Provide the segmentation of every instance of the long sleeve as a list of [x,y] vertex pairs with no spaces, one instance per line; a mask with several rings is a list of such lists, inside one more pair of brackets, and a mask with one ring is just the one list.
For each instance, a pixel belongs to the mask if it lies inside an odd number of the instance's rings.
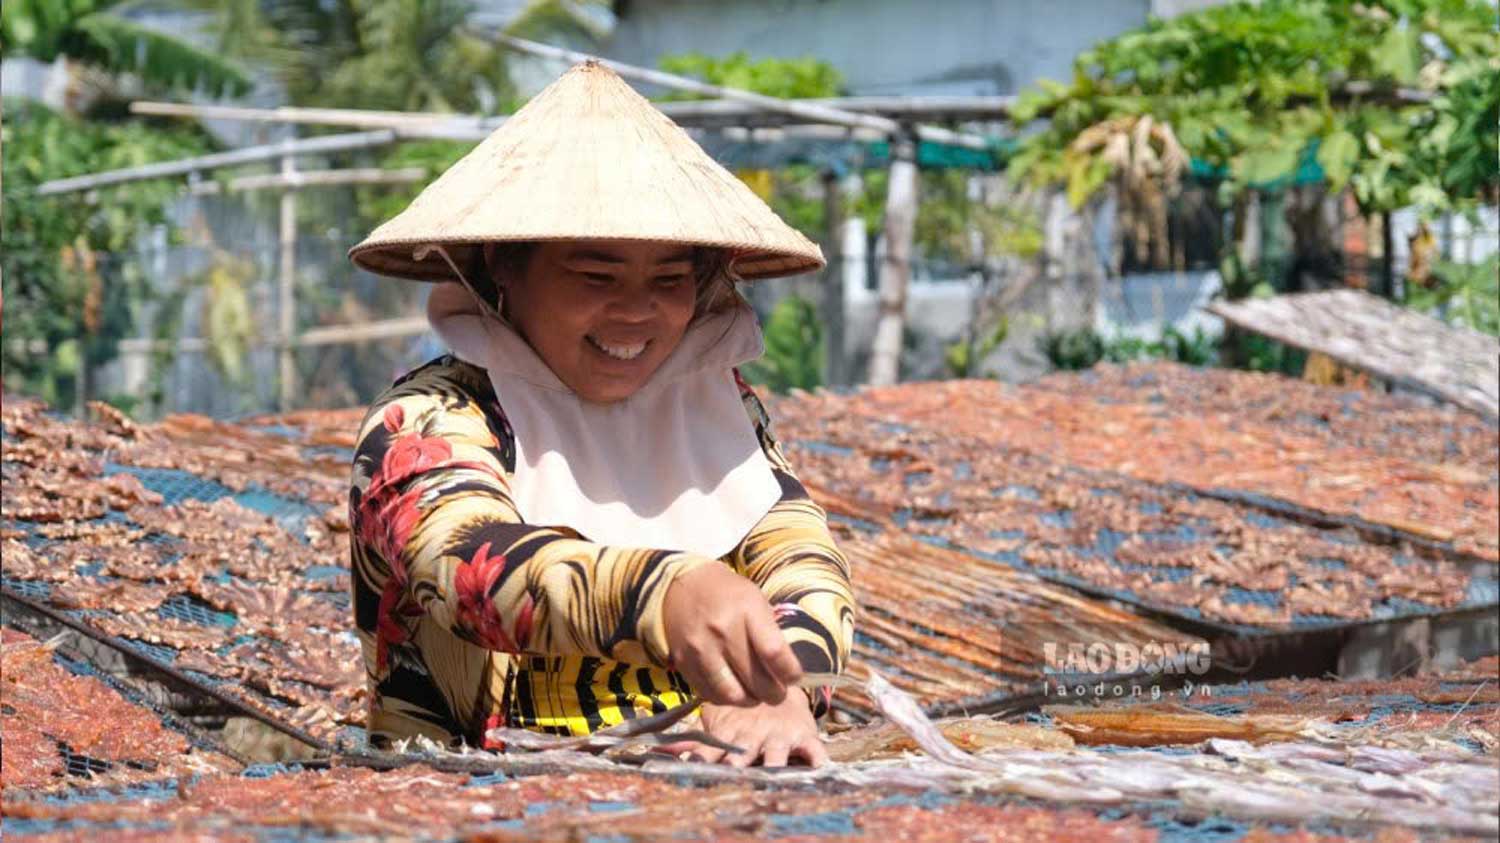
[[[772,432],[769,416],[755,394],[741,382],[741,392],[765,452],[782,487],[782,497],[745,538],[730,560],[736,570],[759,585],[776,612],[777,620],[806,673],[839,673],[845,667],[852,644],[855,615],[849,564],[836,545],[828,528],[826,512],[811,499],[793,472]],[[831,695],[826,688],[812,695],[816,712],[825,712]]]
[[360,433],[350,502],[356,576],[370,597],[379,594],[371,624],[361,621],[362,630],[375,629],[377,674],[387,669],[393,649],[407,646],[419,621],[430,623],[470,643],[494,651],[561,656],[590,656],[641,665],[665,666],[669,655],[662,620],[663,599],[675,577],[713,560],[697,555],[656,550],[608,547],[585,541],[571,530],[523,524],[509,494],[507,464],[514,465],[513,442],[497,407],[484,407],[494,396],[455,388],[452,381],[429,377],[426,382],[398,384],[373,408]]

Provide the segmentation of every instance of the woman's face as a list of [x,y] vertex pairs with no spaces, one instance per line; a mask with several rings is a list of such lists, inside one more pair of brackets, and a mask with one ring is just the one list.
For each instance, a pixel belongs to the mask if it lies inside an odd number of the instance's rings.
[[508,317],[552,371],[582,399],[604,403],[627,399],[646,382],[678,344],[694,314],[696,295],[691,246],[624,241],[557,241],[537,244],[519,278],[498,279],[505,289],[505,305]]

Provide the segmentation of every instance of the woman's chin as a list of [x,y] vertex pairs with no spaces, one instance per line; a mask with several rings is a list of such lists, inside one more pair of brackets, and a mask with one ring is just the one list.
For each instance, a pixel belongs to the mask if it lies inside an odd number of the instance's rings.
[[636,377],[616,377],[591,377],[587,382],[579,384],[569,384],[576,395],[583,400],[595,403],[613,403],[625,400],[637,392],[644,384],[646,378]]

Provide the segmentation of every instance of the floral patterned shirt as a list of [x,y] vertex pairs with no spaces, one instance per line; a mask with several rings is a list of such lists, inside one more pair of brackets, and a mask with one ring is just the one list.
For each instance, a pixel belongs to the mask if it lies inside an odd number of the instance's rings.
[[[684,552],[596,545],[568,527],[524,524],[509,494],[508,479],[515,466],[515,439],[485,371],[448,355],[405,375],[376,400],[361,427],[353,465],[350,500],[353,605],[371,696],[369,731],[376,746],[413,735],[482,747],[486,729],[499,725],[581,735],[629,718],[661,711],[687,698],[692,691],[670,665],[662,618],[663,599],[675,578],[702,565],[725,563],[760,586],[806,672],[840,672],[851,647],[854,615],[848,564],[831,539],[825,515],[799,484],[775,439],[762,404],[738,376],[743,403],[781,487],[781,498],[734,550],[719,560]],[[813,695],[816,714],[827,710],[827,689]]]

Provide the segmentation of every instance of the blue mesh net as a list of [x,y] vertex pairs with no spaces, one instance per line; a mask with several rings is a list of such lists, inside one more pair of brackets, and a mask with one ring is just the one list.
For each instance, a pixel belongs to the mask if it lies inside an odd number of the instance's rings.
[[793,836],[851,836],[857,833],[852,813],[845,811],[800,815],[771,815],[767,837],[774,838]]
[[318,509],[304,502],[278,495],[257,486],[252,486],[241,492],[236,492],[220,483],[182,470],[158,468],[144,468],[107,463],[105,467],[105,475],[124,473],[136,476],[148,490],[162,495],[164,505],[171,506],[190,500],[212,502],[227,497],[248,508],[271,516],[277,523],[295,534],[299,534],[307,519],[319,514]]
[[175,776],[157,781],[120,786],[93,788],[79,788],[45,796],[42,801],[52,804],[69,804],[149,800],[161,800],[174,797],[179,793],[181,784],[191,785],[199,780],[199,776],[195,774],[180,782]]
[[73,751],[67,744],[59,744],[66,774],[71,777],[90,778],[95,775],[107,772],[116,766],[115,762],[108,761]]
[[177,658],[179,653],[176,649],[163,645],[127,638],[120,638],[120,643],[133,650],[155,661],[165,664],[172,664]]
[[21,580],[0,576],[0,583],[25,597],[42,600],[46,600],[51,595],[52,589],[51,584],[37,581]]
[[126,474],[134,476],[149,490],[162,496],[164,505],[173,506],[188,500],[210,502],[235,495],[233,491],[219,483],[182,470],[159,468],[145,468],[109,463],[105,466],[105,475]]
[[285,774],[299,772],[303,769],[302,765],[281,763],[264,763],[252,764],[244,768],[240,775],[244,778],[255,779],[266,779]]
[[1208,817],[1201,820],[1191,820],[1158,813],[1147,820],[1147,824],[1157,830],[1159,843],[1238,843],[1250,832],[1252,824],[1223,817]]
[[220,611],[197,599],[187,595],[175,595],[163,601],[157,611],[159,617],[207,626],[231,628],[237,623],[235,614]]

